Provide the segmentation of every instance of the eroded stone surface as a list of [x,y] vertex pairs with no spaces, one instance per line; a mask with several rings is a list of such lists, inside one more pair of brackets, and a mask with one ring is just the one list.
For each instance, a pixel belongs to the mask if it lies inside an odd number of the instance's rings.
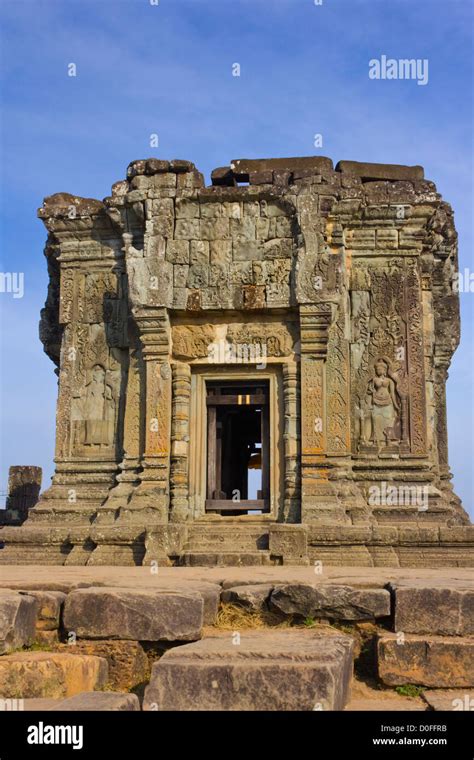
[[467,689],[442,689],[434,690],[427,690],[422,692],[422,696],[431,710],[440,711],[474,711],[474,691]]
[[73,654],[92,655],[104,658],[108,665],[108,685],[116,691],[129,691],[134,687],[148,680],[150,672],[150,664],[144,646],[137,641],[108,639],[104,640],[77,640],[73,643],[57,645],[56,650]]
[[443,635],[453,635],[468,636],[474,634],[474,586],[467,584],[463,587],[458,584],[454,586],[428,585],[420,583],[416,585],[393,583],[391,587],[395,596],[395,630],[410,633],[429,633]]
[[405,712],[410,711],[423,711],[427,709],[419,700],[400,699],[395,697],[393,698],[386,698],[378,699],[362,698],[352,699],[345,708],[345,711],[369,712],[376,711],[374,712],[382,711],[384,712],[401,711]]
[[94,691],[90,691],[81,693],[60,701],[60,703],[50,709],[54,711],[138,711],[140,710],[139,698],[134,694],[126,693],[118,693]]
[[23,704],[23,709],[26,711],[49,711],[58,704],[61,700],[57,698],[39,697],[35,698],[30,698],[24,699]]
[[342,709],[348,698],[352,673],[353,639],[342,635],[319,635],[311,631],[285,631],[251,631],[241,634],[240,644],[236,645],[228,633],[206,638],[199,642],[170,650],[153,667],[151,681],[145,692],[144,709],[178,710],[287,710]]
[[379,637],[377,650],[378,672],[380,679],[387,685],[417,684],[437,688],[468,688],[474,686],[474,637],[467,638],[424,635],[406,635],[402,637],[388,633]]
[[105,659],[93,656],[49,652],[21,652],[0,657],[0,693],[3,697],[22,698],[45,697],[57,698],[71,696],[80,692],[98,689],[106,685],[108,674],[107,663]]
[[266,607],[266,603],[273,589],[273,585],[269,584],[249,584],[241,586],[234,586],[229,589],[225,589],[221,594],[221,602],[234,604],[254,610],[260,610]]
[[362,589],[346,586],[317,584],[313,585],[299,584],[287,584],[274,587],[269,602],[270,608],[283,614],[290,616],[294,615],[305,618],[326,618],[346,620],[364,620],[381,617],[387,617],[390,613],[390,594],[384,589]]
[[24,592],[29,596],[37,600],[37,617],[36,628],[40,631],[53,631],[59,628],[62,607],[67,594],[60,591],[38,590],[28,590]]
[[75,632],[78,637],[98,639],[104,638],[121,639],[140,641],[192,641],[200,638],[203,622],[203,600],[200,594],[168,591],[119,588],[110,589],[90,588],[74,591],[68,595],[64,610],[64,625],[66,630]]
[[37,615],[37,601],[31,596],[27,596],[11,590],[0,590],[0,654],[7,652],[19,647],[29,644],[34,640]]

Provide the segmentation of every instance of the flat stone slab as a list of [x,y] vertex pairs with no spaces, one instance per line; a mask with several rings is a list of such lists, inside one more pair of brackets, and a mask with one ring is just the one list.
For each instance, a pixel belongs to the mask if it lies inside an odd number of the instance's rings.
[[241,633],[237,644],[235,635],[228,633],[207,637],[199,642],[170,649],[153,667],[150,683],[146,690],[143,706],[145,710],[266,711],[280,711],[341,710],[348,700],[352,675],[354,640],[345,635],[289,630],[266,630]]
[[377,649],[378,671],[380,680],[387,685],[415,684],[438,688],[462,687],[474,687],[474,638],[448,637],[409,634],[402,637],[388,633],[378,638]]
[[55,630],[59,627],[60,621],[60,617],[63,604],[67,594],[60,591],[50,590],[40,590],[30,589],[22,592],[37,600],[37,616],[36,627],[38,630],[49,631]]
[[395,597],[395,630],[409,633],[469,636],[474,634],[474,588],[466,584],[464,588],[458,584],[444,586],[419,583],[413,585],[392,583],[391,587]]
[[34,640],[37,615],[37,601],[31,596],[27,596],[11,590],[0,590],[0,655],[29,644]]
[[81,693],[61,701],[55,706],[50,709],[53,711],[140,711],[140,706],[139,699],[135,694],[127,693],[121,693],[90,691]]
[[28,698],[23,700],[23,711],[48,711],[55,707],[61,701],[60,699],[43,697],[45,698]]
[[293,157],[262,159],[235,159],[231,161],[231,168],[235,175],[245,175],[256,172],[261,172],[273,170],[280,171],[294,171],[311,170],[314,174],[324,171],[330,172],[333,168],[333,163],[331,158],[320,156],[308,156],[306,157]]
[[359,711],[363,712],[382,711],[426,711],[427,706],[417,700],[390,698],[373,699],[367,698],[358,698],[350,701],[345,708],[345,711]]
[[275,587],[270,597],[269,604],[270,608],[287,616],[298,616],[304,618],[325,618],[343,620],[365,620],[389,616],[391,610],[390,606],[391,602],[389,592],[383,589],[361,589],[348,586],[328,584],[287,584]]
[[104,686],[108,677],[108,670],[107,661],[103,658],[94,656],[64,653],[34,652],[21,652],[0,657],[0,694],[4,697],[26,698],[45,697],[55,698],[68,697],[80,692],[94,690]]
[[440,711],[474,711],[474,690],[462,690],[448,689],[446,690],[428,690],[422,692],[422,696],[431,710]]
[[424,179],[424,171],[423,167],[418,165],[412,166],[363,162],[341,160],[336,165],[336,171],[347,173],[360,177],[367,180],[390,180],[394,181],[401,180],[415,181]]
[[156,588],[159,591],[173,591],[186,594],[195,593],[201,595],[203,602],[203,621],[204,625],[213,625],[216,619],[219,606],[221,588],[218,584],[195,581],[177,583],[160,581]]
[[220,600],[224,603],[229,603],[241,606],[254,611],[259,611],[266,607],[267,602],[273,589],[273,585],[269,584],[257,584],[253,585],[249,584],[248,585],[236,586],[222,591]]
[[103,586],[123,587],[128,586],[148,588],[153,585],[160,585],[164,582],[179,585],[194,581],[218,584],[225,588],[243,584],[270,583],[277,585],[288,583],[332,583],[354,587],[382,588],[391,583],[426,581],[441,585],[460,583],[474,588],[474,572],[473,568],[453,567],[430,568],[352,567],[323,565],[321,573],[315,573],[314,567],[274,566],[248,567],[159,567],[158,576],[152,576],[148,566],[113,567],[109,566],[75,566],[1,565],[0,588],[31,589],[53,589],[67,592],[80,588]]
[[200,638],[202,629],[204,604],[202,596],[198,592],[179,593],[169,590],[163,590],[95,587],[77,590],[70,593],[65,602],[63,619],[65,629],[76,634],[80,638],[100,639],[105,638],[144,641],[194,641]]
[[108,686],[116,692],[128,692],[136,686],[149,680],[150,668],[150,663],[143,644],[137,641],[110,639],[78,639],[72,644],[59,643],[54,647],[57,651],[98,656],[106,659],[108,664]]

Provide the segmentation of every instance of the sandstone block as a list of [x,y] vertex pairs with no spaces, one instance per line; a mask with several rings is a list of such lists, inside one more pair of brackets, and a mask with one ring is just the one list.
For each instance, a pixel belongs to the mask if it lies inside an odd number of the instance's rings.
[[322,171],[332,172],[333,167],[333,163],[330,158],[322,156],[307,156],[303,157],[299,157],[256,159],[244,159],[232,160],[231,167],[236,177],[239,181],[245,181],[245,178],[255,173],[264,173],[272,171],[283,172],[301,172],[306,170],[312,174],[316,174]]
[[353,175],[368,180],[422,180],[424,177],[424,171],[422,166],[412,166],[372,163],[342,160],[337,163],[336,167],[336,171]]
[[40,697],[36,698],[24,699],[23,703],[23,707],[24,711],[49,711],[58,704],[62,700],[55,698],[41,698]]
[[376,242],[377,248],[386,249],[396,249],[398,245],[398,230],[391,228],[384,228],[376,230]]
[[273,170],[267,170],[265,171],[253,171],[249,173],[249,183],[252,185],[273,184]]
[[[216,219],[202,219],[200,229],[202,239],[211,241],[229,238],[229,219],[224,217],[220,217]],[[196,238],[200,236],[192,236]]]
[[176,202],[176,218],[196,218],[200,217],[200,211],[199,202],[186,199],[178,199]]
[[422,696],[431,710],[438,711],[474,711],[474,691],[465,689],[460,690],[452,689],[444,690],[428,690],[422,692]]
[[37,602],[37,619],[36,626],[37,630],[46,631],[53,631],[59,628],[60,621],[60,617],[63,604],[66,598],[66,594],[59,591],[37,590],[25,590],[25,594],[34,598]]
[[37,614],[37,602],[34,597],[8,590],[0,590],[0,654],[2,654],[31,643],[34,639]]
[[235,586],[229,589],[224,590],[221,594],[221,601],[227,603],[235,604],[256,611],[261,610],[265,607],[273,588],[273,584],[256,584],[252,585]]
[[126,588],[90,588],[73,591],[66,600],[64,612],[64,625],[66,630],[75,632],[78,637],[98,639],[103,638],[124,639],[140,641],[192,641],[200,638],[203,621],[203,598],[196,592],[189,593],[155,590],[133,590]]
[[10,654],[0,658],[0,694],[5,698],[12,697],[21,698],[44,697],[58,698],[71,696],[80,692],[92,690],[103,687],[106,683],[108,675],[107,661],[100,657],[62,653],[32,652],[21,652],[23,653]]
[[116,691],[127,691],[149,679],[149,661],[143,645],[137,641],[101,639],[97,640],[86,639],[88,640],[78,640],[74,643],[68,644],[60,644],[56,647],[59,651],[71,654],[90,655],[101,657],[107,661],[108,669],[108,685]]
[[192,240],[190,244],[190,263],[199,265],[204,266],[208,266],[209,262],[209,241],[196,241]]
[[93,691],[89,691],[78,694],[61,701],[50,709],[53,711],[140,711],[140,706],[139,699],[135,694],[127,693],[120,693]]
[[145,173],[148,175],[152,175],[158,173],[167,173],[169,170],[169,161],[151,158],[145,161]]
[[287,616],[295,615],[300,617],[325,618],[344,620],[366,620],[390,615],[390,597],[389,592],[383,589],[364,589],[347,586],[318,584],[295,584],[276,585],[270,597],[270,608]]
[[174,264],[189,264],[190,252],[189,241],[185,240],[168,240],[166,248],[166,259]]
[[388,712],[397,711],[426,711],[426,705],[417,700],[405,699],[395,697],[391,698],[384,697],[379,699],[363,698],[352,699],[345,708],[345,711],[367,712],[378,711]]
[[466,636],[474,635],[474,587],[466,584],[464,588],[457,586],[439,586],[425,585],[421,583],[416,585],[406,585],[390,584],[395,596],[395,630],[410,633],[429,633],[447,636],[452,635]]
[[352,672],[353,640],[346,636],[317,634],[312,631],[254,631],[241,634],[240,644],[234,644],[231,634],[221,634],[204,639],[198,643],[171,649],[153,666],[151,681],[145,692],[144,710],[197,710],[308,711],[317,709],[332,710],[342,709],[348,699]]
[[178,159],[170,160],[170,171],[178,173],[194,172],[195,168],[195,164],[187,160]]
[[474,638],[456,638],[450,637],[407,635],[401,638],[394,634],[385,634],[378,639],[377,653],[379,678],[387,685],[401,685],[409,683],[438,688],[474,687]]
[[371,249],[375,248],[375,229],[371,229],[359,228],[361,229],[346,230],[346,244],[348,248],[355,249]]
[[192,218],[177,218],[175,225],[175,239],[183,239],[188,240],[200,238],[200,220]]

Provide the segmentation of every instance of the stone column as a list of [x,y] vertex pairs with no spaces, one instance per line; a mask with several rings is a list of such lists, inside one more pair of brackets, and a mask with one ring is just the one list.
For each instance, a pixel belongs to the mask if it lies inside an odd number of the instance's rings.
[[332,320],[332,307],[330,303],[320,303],[300,306],[301,354],[301,467],[302,513],[301,518],[303,523],[323,522],[327,525],[334,523],[347,522],[345,512],[339,504],[333,487],[329,478],[331,464],[327,456],[328,425],[327,420],[327,391],[326,364],[329,330]]
[[130,504],[131,508],[138,507],[149,509],[158,523],[168,522],[171,426],[172,376],[169,358],[170,329],[167,309],[157,308],[146,313],[138,314],[136,318],[143,350],[146,396],[144,422],[145,449],[142,464],[143,470],[140,476],[140,484],[133,494]]
[[130,348],[130,359],[126,392],[126,401],[123,424],[123,459],[119,466],[120,471],[116,478],[117,484],[111,491],[104,505],[99,508],[96,522],[104,522],[113,521],[117,510],[120,510],[119,516],[121,521],[133,518],[133,510],[129,509],[128,502],[133,491],[140,483],[139,474],[141,457],[143,450],[143,421],[144,411],[141,396],[142,396],[141,387],[144,370],[144,363],[141,354],[141,348]]
[[190,423],[191,377],[191,372],[189,364],[181,362],[175,362],[172,367],[173,377],[172,423],[171,436],[171,513],[170,518],[172,522],[183,522],[189,520],[191,516],[189,505],[189,457]]
[[301,520],[300,459],[299,455],[300,425],[299,400],[300,402],[298,364],[286,363],[283,366],[284,425],[284,457],[285,461],[284,474],[284,512],[281,516],[281,522],[299,523]]
[[437,454],[439,473],[441,480],[450,480],[451,476],[448,459],[447,421],[446,410],[446,385],[448,374],[449,359],[446,357],[435,356],[435,365],[433,370],[435,406],[435,422]]

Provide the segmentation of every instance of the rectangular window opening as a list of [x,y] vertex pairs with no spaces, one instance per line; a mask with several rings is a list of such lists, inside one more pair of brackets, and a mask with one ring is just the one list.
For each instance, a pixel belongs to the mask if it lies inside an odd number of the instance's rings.
[[269,513],[270,501],[270,457],[269,380],[257,381],[206,381],[207,434],[207,478],[206,511],[229,516]]

